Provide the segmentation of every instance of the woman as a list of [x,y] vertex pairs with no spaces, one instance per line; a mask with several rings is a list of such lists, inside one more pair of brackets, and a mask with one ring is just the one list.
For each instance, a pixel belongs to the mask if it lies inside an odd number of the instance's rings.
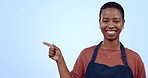
[[123,29],[125,20],[124,19],[124,11],[121,5],[115,2],[107,2],[101,7],[99,16],[99,20],[100,28],[104,36],[104,39],[98,45],[89,47],[84,49],[80,54],[76,62],[72,71],[70,73],[69,70],[68,70],[63,57],[60,50],[57,46],[49,44],[50,43],[44,42],[42,43],[50,47],[49,50],[49,57],[56,61],[56,63],[57,63],[60,75],[61,78],[146,78],[145,70],[144,65],[139,55],[135,52],[127,48],[124,48],[124,47],[120,41],[119,37],[122,30]]

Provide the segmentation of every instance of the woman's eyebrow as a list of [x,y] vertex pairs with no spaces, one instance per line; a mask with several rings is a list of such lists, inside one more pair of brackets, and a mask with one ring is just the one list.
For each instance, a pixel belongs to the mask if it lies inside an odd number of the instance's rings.
[[121,19],[117,17],[115,18],[113,19],[115,20],[119,20]]
[[103,20],[107,20],[109,18],[105,17],[104,16]]

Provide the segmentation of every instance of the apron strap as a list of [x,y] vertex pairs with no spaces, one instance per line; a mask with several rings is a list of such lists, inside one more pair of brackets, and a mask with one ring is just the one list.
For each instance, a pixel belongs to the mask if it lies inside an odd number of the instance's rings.
[[93,56],[92,57],[91,62],[94,63],[98,52],[98,50],[103,41],[101,41],[96,47],[94,50]]
[[[120,41],[120,48],[121,52],[122,60],[125,66],[128,66],[126,55],[125,49],[122,43]],[[94,52],[91,59],[91,62],[94,63],[96,59],[99,48],[103,41],[101,41],[96,47],[94,50]]]
[[125,66],[128,66],[126,55],[125,49],[122,43],[120,41],[120,46],[122,58],[123,62]]

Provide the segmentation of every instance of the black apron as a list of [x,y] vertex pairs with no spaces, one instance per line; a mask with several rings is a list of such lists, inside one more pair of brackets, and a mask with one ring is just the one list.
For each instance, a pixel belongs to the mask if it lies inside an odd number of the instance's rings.
[[121,42],[120,45],[120,46],[122,58],[124,65],[118,65],[111,67],[108,66],[104,64],[95,63],[95,60],[97,56],[98,50],[103,41],[99,43],[96,47],[92,56],[92,58],[89,64],[88,65],[85,76],[85,78],[134,78],[133,75],[132,71],[128,65],[126,57],[125,49],[123,45],[122,44]]

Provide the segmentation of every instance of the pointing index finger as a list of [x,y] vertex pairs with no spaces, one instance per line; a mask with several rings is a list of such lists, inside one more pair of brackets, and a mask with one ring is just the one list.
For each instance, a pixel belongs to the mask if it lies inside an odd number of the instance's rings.
[[48,46],[52,48],[53,48],[53,44],[52,46],[51,44],[47,42],[43,42],[43,44]]

